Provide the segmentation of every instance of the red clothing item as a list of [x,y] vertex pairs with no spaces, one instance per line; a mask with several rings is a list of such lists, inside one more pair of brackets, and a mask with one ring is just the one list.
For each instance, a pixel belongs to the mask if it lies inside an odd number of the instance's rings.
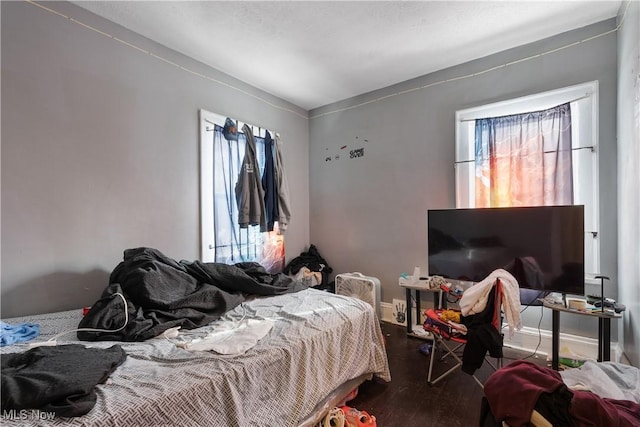
[[636,427],[640,426],[640,404],[627,400],[620,400],[603,398],[593,393],[585,391],[573,391],[574,395],[570,409],[570,414],[574,422],[576,427]]
[[[486,382],[484,392],[496,421],[504,421],[513,427],[528,426],[532,412],[542,392],[552,393],[566,387],[557,371],[528,362],[519,360],[496,371]],[[573,395],[568,411],[575,427],[640,427],[640,404],[631,401],[603,398],[590,392],[570,390]]]
[[525,361],[517,360],[493,373],[486,382],[484,392],[496,421],[505,421],[511,427],[528,426],[530,418],[539,396],[543,392],[552,393],[564,385],[560,374],[556,371]]

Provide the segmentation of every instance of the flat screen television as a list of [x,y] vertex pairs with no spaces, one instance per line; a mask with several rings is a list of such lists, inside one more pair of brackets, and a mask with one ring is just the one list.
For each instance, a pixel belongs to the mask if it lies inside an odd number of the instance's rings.
[[508,271],[517,279],[521,289],[532,289],[528,292],[521,291],[522,304],[535,304],[537,299],[551,292],[584,296],[584,206],[580,205],[559,206],[428,210],[428,263],[429,275],[438,275],[446,278],[479,283],[493,271],[500,268]]

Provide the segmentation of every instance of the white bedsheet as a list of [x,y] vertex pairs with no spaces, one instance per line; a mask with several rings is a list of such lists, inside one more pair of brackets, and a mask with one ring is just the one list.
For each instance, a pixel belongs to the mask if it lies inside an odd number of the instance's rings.
[[627,365],[615,362],[597,362],[588,360],[579,368],[566,369],[560,372],[564,383],[571,389],[590,391],[604,398],[609,398],[619,400],[629,400],[640,404],[640,369]]
[[[224,323],[237,322],[242,319],[264,320],[274,322],[271,330],[246,352],[238,355],[224,355],[211,352],[188,352],[162,337],[138,343],[119,343],[128,354],[127,360],[113,373],[107,383],[97,386],[98,399],[95,407],[84,417],[47,420],[36,419],[18,420],[2,415],[0,421],[3,426],[33,425],[50,426],[68,425],[99,426],[262,426],[296,426],[307,419],[317,405],[343,383],[367,374],[372,374],[385,381],[391,380],[379,322],[371,306],[356,299],[309,289],[301,292],[272,297],[260,297],[244,303],[227,314],[219,321],[192,332],[205,335]],[[76,328],[81,316],[80,310],[5,320],[9,323],[33,322],[41,324],[41,336],[36,340],[45,340],[63,331]],[[78,342],[73,333],[58,339],[58,344]],[[81,342],[90,347],[109,347],[115,342]],[[25,347],[13,346],[0,348],[2,353],[24,351]]]

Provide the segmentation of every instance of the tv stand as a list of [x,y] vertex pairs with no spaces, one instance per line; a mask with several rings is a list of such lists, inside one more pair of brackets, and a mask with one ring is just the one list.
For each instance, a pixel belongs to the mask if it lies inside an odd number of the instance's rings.
[[598,319],[598,351],[597,362],[610,361],[610,353],[611,339],[610,335],[611,319],[618,319],[622,317],[622,314],[613,312],[594,310],[596,311],[586,311],[567,308],[564,300],[565,307],[558,303],[552,303],[547,301],[543,301],[543,306],[552,310],[552,367],[555,371],[559,369],[559,350],[560,328],[560,313],[562,312],[593,317]]

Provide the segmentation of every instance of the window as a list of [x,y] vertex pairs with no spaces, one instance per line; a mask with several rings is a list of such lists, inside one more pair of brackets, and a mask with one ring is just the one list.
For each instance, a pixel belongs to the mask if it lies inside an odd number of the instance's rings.
[[551,108],[568,102],[571,110],[571,160],[573,199],[573,204],[585,206],[585,276],[590,282],[599,272],[600,267],[599,244],[598,192],[598,82],[594,81],[561,89],[496,103],[462,110],[456,112],[456,151],[455,156],[456,208],[476,208],[476,195],[482,190],[477,187],[475,139],[476,120],[481,118],[507,116],[534,112]]
[[[284,266],[284,237],[279,231],[277,222],[273,223],[272,231],[261,231],[261,225],[250,225],[240,226],[236,193],[236,186],[245,156],[247,136],[243,132],[244,123],[234,121],[238,137],[226,139],[225,130],[225,117],[201,109],[200,114],[200,148],[201,162],[200,175],[201,197],[201,257],[203,262],[217,262],[231,264],[251,261],[260,263],[268,272],[280,272]],[[275,133],[263,128],[247,125],[250,129],[255,143],[255,155],[258,166],[259,177],[263,176],[267,161],[265,148],[273,149],[273,144],[265,143]],[[271,157],[275,154],[272,150]]]

